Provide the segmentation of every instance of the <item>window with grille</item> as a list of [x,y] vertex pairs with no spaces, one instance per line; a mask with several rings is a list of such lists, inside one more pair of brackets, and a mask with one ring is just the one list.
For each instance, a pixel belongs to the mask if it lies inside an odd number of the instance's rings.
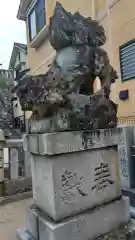
[[30,41],[32,41],[37,35],[45,25],[46,23],[45,5],[45,0],[37,0],[34,6],[31,10],[31,11],[28,16],[29,27],[29,31]]
[[125,81],[135,78],[135,40],[133,40],[129,42],[124,45],[123,44],[120,48],[120,59],[121,75],[122,81]]

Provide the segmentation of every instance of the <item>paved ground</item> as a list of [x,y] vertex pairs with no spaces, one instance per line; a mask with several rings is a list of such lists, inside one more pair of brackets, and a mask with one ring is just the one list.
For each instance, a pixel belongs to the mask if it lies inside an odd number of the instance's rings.
[[25,211],[28,206],[32,201],[32,199],[27,199],[12,203],[2,206],[0,206],[0,240],[16,240],[16,230],[17,228],[21,228],[25,226]]

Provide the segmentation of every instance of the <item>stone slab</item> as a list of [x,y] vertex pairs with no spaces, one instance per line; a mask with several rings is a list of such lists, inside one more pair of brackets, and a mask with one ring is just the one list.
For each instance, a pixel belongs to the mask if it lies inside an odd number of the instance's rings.
[[19,155],[18,148],[10,148],[9,156],[10,162],[10,179],[15,180],[19,178]]
[[[26,230],[27,229],[18,229],[16,232],[16,236],[17,240],[35,240]],[[35,239],[37,240],[39,239]]]
[[32,178],[30,177],[22,177],[24,178],[20,178],[12,180],[6,180],[4,183],[4,187],[5,195],[8,196],[9,196],[19,193],[26,191],[28,191],[32,189]]
[[[97,238],[95,239],[100,240],[108,240],[106,239],[113,240],[128,240],[126,239],[130,240],[134,240],[135,238],[135,222],[134,220],[130,220],[127,224],[123,226],[123,225],[118,228],[113,230],[108,233]],[[25,240],[39,240],[37,239],[33,239],[30,235],[26,235],[26,237],[28,236],[29,238],[25,238]],[[19,235],[19,240],[20,240],[20,237],[25,235],[26,234],[28,233],[24,233],[24,234]],[[25,229],[21,229],[21,231],[22,233],[26,231]]]
[[134,126],[130,126],[126,125],[128,126],[124,126],[118,127],[121,129],[120,134],[120,136],[118,146],[118,151],[119,161],[120,171],[121,187],[124,188],[131,188],[135,186],[134,168],[132,159],[132,155],[131,146],[133,145],[134,139],[134,131],[133,131],[135,127]]
[[53,157],[49,156],[33,155],[32,162],[32,169],[33,193],[34,203],[44,212],[45,212],[56,221],[63,219],[67,217],[102,204],[118,198],[121,194],[120,186],[119,171],[118,163],[117,148],[112,147],[105,149],[91,150],[82,152],[78,152],[70,154],[64,154]]
[[119,139],[119,135],[120,129],[118,128],[113,128],[115,129],[97,130],[93,131],[89,131],[61,132],[54,133],[40,134],[32,134],[28,135],[28,146],[29,152],[34,153],[32,154],[49,155],[53,155],[65,153],[75,152],[82,151],[90,149],[94,149],[103,148],[110,146],[116,146],[118,143]]
[[3,181],[4,179],[4,168],[0,168],[0,181]]
[[[94,209],[90,211],[87,211],[81,214],[75,215],[74,217],[66,219],[63,221],[56,223],[50,218],[44,214],[39,210],[34,208],[33,211],[30,207],[28,214],[33,215],[33,219],[30,215],[31,223],[26,222],[26,228],[29,233],[33,236],[35,236],[35,232],[38,232],[39,236],[39,240],[57,240],[61,239],[68,240],[77,240],[79,239],[84,240],[93,239],[98,237],[109,232],[114,229],[118,228],[120,226],[128,223],[129,215],[128,206],[129,208],[129,202],[128,198],[122,198],[118,201],[115,201],[111,203]],[[38,223],[37,221],[38,218]]]

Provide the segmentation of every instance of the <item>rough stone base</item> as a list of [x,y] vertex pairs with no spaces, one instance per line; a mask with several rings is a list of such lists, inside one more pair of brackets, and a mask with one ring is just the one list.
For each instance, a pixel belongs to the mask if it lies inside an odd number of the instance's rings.
[[131,240],[135,239],[135,221],[134,221],[130,219],[127,225],[123,226],[118,227],[120,228],[115,229],[108,233],[104,235],[97,238],[96,240]]
[[120,225],[124,225],[128,223],[129,216],[128,209],[128,202],[129,202],[127,198],[122,198],[121,200],[113,202],[86,212],[67,219],[63,221],[56,223],[50,218],[46,216],[40,210],[34,209],[29,208],[27,215],[26,228],[30,234],[37,240],[45,240],[43,239],[52,240],[57,240],[61,239],[68,240],[75,240],[79,239],[83,240],[92,239],[111,231],[113,229],[117,229]]
[[[135,238],[135,221],[131,220],[130,220],[128,224],[124,226],[122,226],[112,231],[111,232],[97,238],[95,239],[98,240],[134,240]],[[30,236],[26,230],[27,229],[21,229],[17,230],[17,240],[37,240],[39,239],[34,239],[34,238]]]

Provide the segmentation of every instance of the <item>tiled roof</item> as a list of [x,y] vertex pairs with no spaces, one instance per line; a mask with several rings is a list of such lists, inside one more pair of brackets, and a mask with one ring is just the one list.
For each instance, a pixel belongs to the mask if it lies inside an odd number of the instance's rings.
[[20,48],[26,51],[27,51],[27,45],[25,44],[15,42],[14,44],[15,46]]
[[18,50],[23,51],[25,51],[26,55],[27,53],[27,45],[25,44],[20,43],[16,42],[14,42],[14,46],[13,47],[11,56],[9,64],[9,69],[13,67],[15,59],[16,59],[16,57]]

